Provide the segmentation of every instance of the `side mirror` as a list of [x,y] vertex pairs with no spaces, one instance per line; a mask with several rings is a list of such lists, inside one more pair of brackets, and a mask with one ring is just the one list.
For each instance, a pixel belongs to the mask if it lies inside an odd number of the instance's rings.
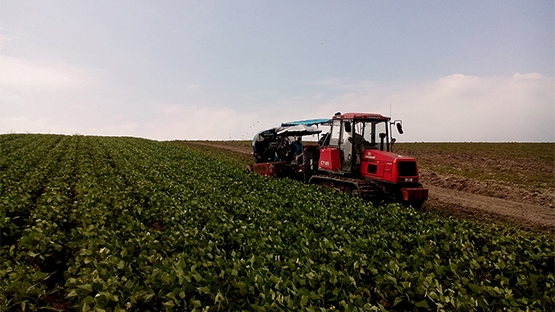
[[397,131],[398,129],[399,134],[403,134],[402,124],[400,123],[396,123]]

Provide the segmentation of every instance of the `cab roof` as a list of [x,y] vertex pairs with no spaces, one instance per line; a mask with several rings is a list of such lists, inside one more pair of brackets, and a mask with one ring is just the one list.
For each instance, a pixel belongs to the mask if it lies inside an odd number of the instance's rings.
[[336,119],[339,117],[342,119],[348,119],[367,120],[388,120],[391,118],[380,114],[372,113],[343,113],[345,114],[337,115],[337,114],[332,118]]

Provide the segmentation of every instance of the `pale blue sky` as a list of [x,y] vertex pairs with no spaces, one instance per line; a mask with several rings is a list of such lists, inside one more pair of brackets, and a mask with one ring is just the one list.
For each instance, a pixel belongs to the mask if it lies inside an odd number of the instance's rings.
[[404,120],[406,132],[398,141],[554,141],[554,1],[165,1],[1,1],[0,5],[0,133],[27,132],[140,136],[155,139],[250,139],[258,131],[289,120],[328,117],[337,111],[362,111],[389,114],[391,104],[393,118]]

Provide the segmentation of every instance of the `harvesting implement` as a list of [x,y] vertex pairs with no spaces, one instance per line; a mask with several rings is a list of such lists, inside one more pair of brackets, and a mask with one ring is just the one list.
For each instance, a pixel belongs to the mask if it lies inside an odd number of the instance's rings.
[[[428,199],[428,190],[420,184],[417,162],[414,158],[396,154],[392,150],[395,139],[391,137],[392,127],[396,127],[399,134],[403,133],[401,120],[391,121],[390,117],[372,113],[337,113],[330,119],[314,119],[284,123],[279,127],[263,131],[255,135],[252,146],[255,163],[247,166],[247,170],[266,176],[286,177],[301,180],[306,183],[317,184],[336,189],[370,201],[388,201],[401,202],[419,207]],[[299,148],[301,136],[321,134],[320,126],[330,126],[329,132],[321,136],[317,144],[308,142]]]

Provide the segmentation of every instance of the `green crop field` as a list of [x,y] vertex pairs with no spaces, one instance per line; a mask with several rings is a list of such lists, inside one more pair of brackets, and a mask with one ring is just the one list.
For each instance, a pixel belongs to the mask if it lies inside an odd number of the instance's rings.
[[447,218],[392,204],[376,207],[345,194],[288,180],[269,179],[245,172],[243,167],[177,144],[133,138],[18,134],[0,135],[0,219],[1,223],[0,310],[158,311],[162,310],[253,311],[307,310],[312,311],[523,310],[550,310],[555,305],[554,240],[550,236]]

